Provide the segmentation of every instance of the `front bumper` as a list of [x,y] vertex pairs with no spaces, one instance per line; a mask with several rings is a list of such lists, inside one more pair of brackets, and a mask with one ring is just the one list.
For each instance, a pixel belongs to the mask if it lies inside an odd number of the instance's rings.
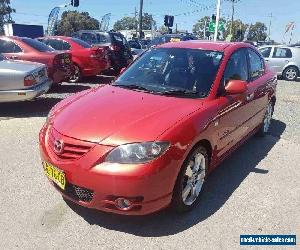
[[16,90],[0,91],[0,102],[13,102],[29,100],[33,99],[47,92],[50,88],[52,84],[52,81],[48,79],[48,80],[45,81],[39,84],[27,89]]
[[[89,151],[77,159],[64,159],[53,152],[51,144],[52,130],[44,127],[40,133],[40,149],[42,161],[49,162],[64,172],[67,180],[67,186],[65,192],[53,184],[60,193],[66,198],[78,204],[86,207],[114,213],[130,215],[142,215],[149,214],[167,207],[171,203],[173,189],[177,176],[178,171],[176,161],[171,159],[171,148],[162,156],[158,159],[150,163],[138,165],[130,164],[113,164],[104,162],[106,155],[113,147],[104,145],[94,144],[89,144]],[[78,147],[86,147],[87,143],[83,146],[81,141],[61,135],[56,130],[55,138],[69,145],[78,145]],[[132,202],[131,208],[125,211],[118,209],[115,205],[115,200],[121,197],[128,199]],[[91,198],[87,200],[82,198],[76,191],[87,193]]]

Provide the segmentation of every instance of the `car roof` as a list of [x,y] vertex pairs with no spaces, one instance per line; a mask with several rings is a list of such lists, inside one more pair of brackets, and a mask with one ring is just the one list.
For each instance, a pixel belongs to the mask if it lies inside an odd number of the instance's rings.
[[195,40],[190,40],[188,41],[184,41],[167,43],[157,46],[159,48],[177,48],[196,49],[212,50],[217,51],[224,51],[227,49],[235,47],[237,48],[242,47],[254,47],[251,45],[246,43],[238,42],[215,42],[211,41]]

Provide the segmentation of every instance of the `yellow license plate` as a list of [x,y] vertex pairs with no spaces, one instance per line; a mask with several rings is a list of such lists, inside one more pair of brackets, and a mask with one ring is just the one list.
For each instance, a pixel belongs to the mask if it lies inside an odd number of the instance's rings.
[[171,40],[169,41],[174,42],[180,42],[182,40],[179,38],[171,38]]
[[69,64],[71,62],[70,59],[66,58],[65,61],[66,64]]
[[66,178],[64,172],[55,167],[49,163],[47,162],[42,162],[44,170],[46,176],[55,183],[62,189],[64,190],[66,185]]

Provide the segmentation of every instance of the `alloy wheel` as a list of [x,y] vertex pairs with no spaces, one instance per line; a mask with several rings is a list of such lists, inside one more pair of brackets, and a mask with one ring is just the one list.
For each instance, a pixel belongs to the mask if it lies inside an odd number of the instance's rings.
[[297,73],[296,69],[293,68],[289,68],[285,73],[286,78],[289,80],[293,80],[297,77]]
[[74,65],[74,73],[69,79],[70,82],[72,83],[76,83],[80,80],[81,76],[80,68],[76,65]]
[[184,204],[188,206],[192,205],[195,202],[199,195],[202,189],[205,180],[206,174],[206,160],[205,156],[201,153],[197,152],[191,159],[189,162],[185,173],[184,178],[182,189],[182,199]]

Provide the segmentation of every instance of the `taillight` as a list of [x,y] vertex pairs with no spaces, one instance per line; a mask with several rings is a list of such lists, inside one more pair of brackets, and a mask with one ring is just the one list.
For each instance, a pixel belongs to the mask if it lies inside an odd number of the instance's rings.
[[29,75],[25,77],[24,80],[24,86],[32,86],[36,84],[37,82],[37,81],[33,75]]

